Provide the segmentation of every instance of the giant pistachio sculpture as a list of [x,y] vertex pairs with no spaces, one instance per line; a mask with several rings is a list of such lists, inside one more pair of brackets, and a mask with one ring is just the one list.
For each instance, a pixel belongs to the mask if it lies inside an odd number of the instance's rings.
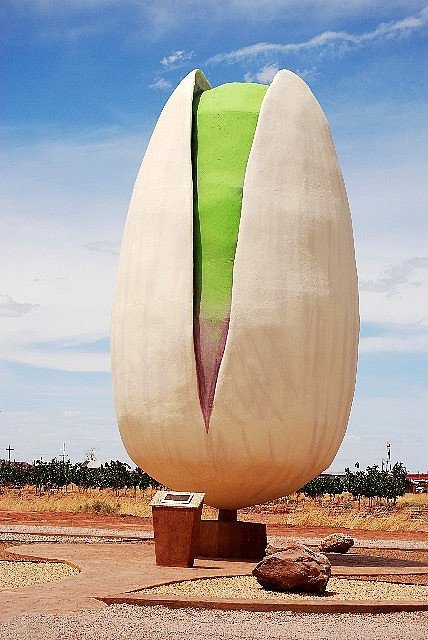
[[334,458],[345,432],[354,389],[359,325],[356,273],[351,222],[344,184],[325,115],[306,84],[295,73],[280,71],[268,88],[261,85],[233,83],[212,89],[201,71],[193,71],[180,83],[167,102],[154,129],[133,192],[122,245],[112,319],[112,360],[117,413],[122,438],[132,460],[169,488],[205,492],[207,503],[227,510],[258,503],[292,492],[326,468]]

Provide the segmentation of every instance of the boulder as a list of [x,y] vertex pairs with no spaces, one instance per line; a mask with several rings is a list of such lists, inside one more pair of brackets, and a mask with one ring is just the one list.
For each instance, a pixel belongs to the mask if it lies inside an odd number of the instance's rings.
[[289,543],[286,548],[267,556],[260,562],[256,566],[252,572],[261,586],[269,590],[284,591],[297,591],[320,594],[324,592],[331,574],[331,563],[325,555],[313,551],[304,545],[296,543]]
[[353,538],[344,534],[334,533],[324,538],[321,542],[319,548],[321,552],[328,553],[347,553],[354,544]]
[[283,552],[283,551],[287,551],[290,549],[294,549],[298,546],[301,547],[305,546],[290,539],[290,540],[285,539],[284,542],[279,542],[281,543],[276,542],[268,544],[265,550],[265,556],[267,556]]

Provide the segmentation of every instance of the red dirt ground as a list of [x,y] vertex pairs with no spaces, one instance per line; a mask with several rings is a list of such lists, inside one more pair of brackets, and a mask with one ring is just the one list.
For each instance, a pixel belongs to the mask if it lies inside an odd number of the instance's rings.
[[[102,529],[116,529],[126,531],[134,531],[138,530],[148,531],[152,530],[152,518],[127,515],[113,515],[55,512],[17,512],[0,510],[0,525],[22,525],[35,526],[40,525],[49,526],[84,527]],[[428,541],[428,532],[390,531],[363,530],[327,527],[304,527],[279,524],[272,521],[275,517],[268,514],[245,514],[243,520],[267,523],[268,535],[303,537],[322,537],[335,532],[351,532],[353,536],[360,539],[385,540]]]
[[45,526],[84,527],[102,529],[141,530],[152,530],[152,525],[151,518],[128,515],[111,515],[61,512],[46,512],[42,511],[24,512],[17,512],[0,510],[0,525],[11,525]]

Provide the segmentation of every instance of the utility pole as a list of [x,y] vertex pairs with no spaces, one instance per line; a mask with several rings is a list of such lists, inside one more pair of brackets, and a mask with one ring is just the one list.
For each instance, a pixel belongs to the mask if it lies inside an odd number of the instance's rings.
[[13,449],[9,443],[8,449],[7,447],[6,451],[8,452],[8,461],[10,464],[11,460],[11,452],[14,451],[14,447]]
[[67,442],[63,442],[62,453],[61,455],[64,465],[67,460],[66,443]]
[[391,444],[387,442],[386,444],[387,456],[387,470],[391,471]]

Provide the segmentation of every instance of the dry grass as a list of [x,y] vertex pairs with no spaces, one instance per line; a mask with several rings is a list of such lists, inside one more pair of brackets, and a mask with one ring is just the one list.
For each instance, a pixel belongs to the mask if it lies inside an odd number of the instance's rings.
[[428,531],[428,494],[408,494],[398,499],[396,505],[377,504],[370,508],[365,502],[361,500],[361,506],[349,496],[345,494],[333,500],[326,498],[322,500],[313,500],[309,498],[293,496],[264,505],[254,507],[244,510],[244,513],[255,513],[267,516],[270,522],[292,525],[306,526],[335,527],[357,529],[392,531]]
[[123,492],[118,496],[111,490],[91,490],[85,491],[71,488],[67,492],[61,491],[48,492],[37,496],[33,488],[26,488],[22,490],[7,490],[0,495],[0,510],[28,512],[32,511],[80,513],[125,514],[144,516],[151,516],[151,510],[149,504],[155,492],[152,488],[142,492],[138,491],[135,498],[132,491]]
[[[66,492],[62,491],[48,492],[38,496],[33,488],[29,487],[21,490],[7,490],[0,494],[0,511],[7,511],[30,512],[34,511],[78,513],[97,513],[105,515],[125,514],[143,517],[151,517],[151,511],[150,502],[157,490],[151,488],[141,491],[137,490],[135,497],[133,490],[121,491],[119,496],[112,489],[83,491],[73,488]],[[215,517],[217,512],[210,507],[205,507],[204,517]]]
[[[306,498],[293,496],[267,504],[242,510],[240,514],[240,519],[245,519],[247,514],[251,517],[256,513],[263,520],[273,523],[315,527],[321,526],[390,531],[428,531],[428,494],[406,494],[393,506],[378,505],[371,508],[362,503],[359,510],[358,504],[345,495],[333,501],[325,499],[321,502]],[[74,512],[110,514],[127,514],[146,517],[151,515],[150,502],[156,490],[148,489],[143,492],[138,491],[135,498],[133,491],[122,492],[118,497],[110,490],[84,492],[74,489],[67,492],[54,492],[38,496],[31,487],[24,490],[9,490],[0,495],[0,510],[19,511]],[[204,507],[204,518],[215,518],[217,513],[212,507]]]

